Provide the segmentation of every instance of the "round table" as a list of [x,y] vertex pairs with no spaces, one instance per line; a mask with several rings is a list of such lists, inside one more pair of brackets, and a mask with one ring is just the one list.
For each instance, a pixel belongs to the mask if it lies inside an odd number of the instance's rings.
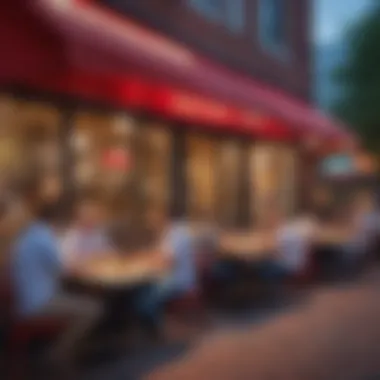
[[79,264],[66,276],[66,283],[70,285],[71,289],[85,293],[95,295],[104,301],[105,316],[100,327],[101,330],[117,330],[126,325],[130,321],[136,318],[135,307],[135,301],[138,296],[140,291],[149,286],[153,286],[163,278],[168,273],[168,269],[164,262],[162,252],[155,249],[129,254],[110,254],[94,255],[94,257]]

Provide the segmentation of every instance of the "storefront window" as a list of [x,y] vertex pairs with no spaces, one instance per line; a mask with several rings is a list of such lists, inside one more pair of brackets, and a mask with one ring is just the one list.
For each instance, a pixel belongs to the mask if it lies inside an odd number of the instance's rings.
[[170,167],[172,151],[172,141],[170,132],[162,126],[154,123],[148,123],[142,126],[139,132],[139,138],[141,142],[139,145],[138,158],[140,193],[143,198],[145,214],[151,210],[161,213],[167,214],[170,198]]
[[251,203],[251,209],[252,219],[259,225],[266,223],[269,213],[273,207],[278,207],[277,200],[277,185],[278,181],[276,167],[276,151],[274,147],[268,144],[256,144],[251,151],[251,161],[250,165],[251,171],[251,192],[253,200]]
[[296,184],[296,154],[290,147],[274,144],[267,144],[261,143],[252,148],[251,157],[251,164],[252,192],[254,201],[252,205],[252,212],[259,225],[265,223],[271,210],[275,207],[286,217],[290,217],[295,212]]
[[92,112],[82,112],[77,115],[71,136],[70,142],[75,164],[73,172],[73,180],[75,184],[77,194],[83,193],[87,191],[95,192],[103,198],[106,203],[115,210],[125,211],[125,208],[131,205],[131,201],[128,196],[131,188],[134,184],[134,163],[135,159],[134,144],[135,124],[134,120],[126,115],[105,115]]
[[297,185],[296,181],[297,175],[296,154],[294,150],[289,147],[284,146],[282,147],[278,147],[278,152],[277,156],[279,172],[279,193],[280,205],[281,205],[283,214],[288,217],[292,216],[294,214],[296,205],[296,189]]
[[0,169],[1,183],[8,184],[16,180],[32,167],[38,171],[42,177],[57,178],[61,178],[60,173],[62,154],[59,141],[59,133],[60,113],[58,109],[51,105],[40,102],[36,102],[12,99],[8,97],[4,97],[0,99]]
[[214,220],[216,215],[216,205],[217,193],[216,189],[217,183],[217,164],[218,154],[216,141],[207,137],[195,135],[189,135],[187,139],[187,207],[190,218],[196,220]]
[[218,192],[217,219],[220,224],[227,227],[233,227],[237,224],[239,208],[240,171],[241,157],[242,153],[240,145],[236,142],[227,140],[220,143],[220,158],[218,164]]

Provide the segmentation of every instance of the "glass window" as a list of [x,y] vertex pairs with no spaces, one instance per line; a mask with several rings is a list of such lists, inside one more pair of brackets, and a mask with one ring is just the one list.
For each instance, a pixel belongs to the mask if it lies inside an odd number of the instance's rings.
[[259,36],[261,42],[264,47],[276,53],[285,53],[287,46],[286,16],[285,1],[283,0],[259,0],[258,18]]
[[48,103],[19,100],[4,96],[0,100],[0,183],[5,185],[15,180],[33,165],[41,173],[47,177],[60,177],[62,153],[59,140],[59,130],[61,114],[58,109]]
[[225,11],[225,7],[224,0],[189,0],[189,4],[196,10],[200,13],[201,13],[208,18],[209,18],[216,21],[222,21],[224,18]]
[[187,139],[187,176],[188,182],[187,197],[187,207],[189,216],[193,219],[198,220],[214,220],[217,196],[216,197],[217,177],[217,166],[218,154],[216,141],[210,138],[196,135],[189,135]]
[[284,216],[291,216],[295,212],[296,204],[295,205],[297,186],[296,177],[297,165],[296,152],[290,147],[278,144],[259,144],[252,148],[251,157],[251,166],[252,192],[254,199],[252,212],[259,224],[265,222],[268,214],[272,207],[277,207],[279,211],[281,210]]
[[219,223],[224,226],[231,227],[236,226],[238,220],[239,204],[240,174],[240,168],[242,152],[238,143],[233,141],[223,141],[220,145],[218,168],[218,193],[217,218]]
[[70,141],[75,164],[73,174],[77,193],[85,192],[89,190],[97,192],[106,202],[115,207],[115,211],[124,211],[134,203],[128,196],[134,184],[135,173],[135,154],[134,149],[135,121],[126,115],[104,115],[91,112],[80,112],[76,118]]
[[297,176],[296,173],[297,168],[296,165],[296,154],[294,150],[289,147],[284,146],[282,147],[278,147],[278,152],[277,156],[279,172],[279,177],[280,181],[279,186],[279,197],[283,213],[287,216],[291,216],[294,214],[296,206],[295,201],[297,184],[296,181]]
[[189,0],[189,4],[197,11],[202,14],[209,19],[217,22],[222,23],[232,31],[235,32],[240,32],[244,29],[245,19],[245,9],[244,11],[245,0]]
[[251,172],[251,194],[253,194],[253,200],[251,203],[251,207],[252,219],[259,225],[266,223],[268,214],[270,211],[271,207],[278,207],[272,202],[277,201],[278,181],[278,173],[276,170],[276,149],[272,146],[268,144],[256,144],[251,151],[251,160],[250,164]]
[[234,32],[239,33],[243,31],[245,26],[245,0],[226,0],[226,23],[229,29]]
[[144,205],[145,211],[153,210],[157,212],[167,214],[170,198],[170,172],[172,141],[170,132],[162,126],[151,123],[143,126],[139,135],[141,142],[139,146],[139,152],[137,157],[139,170],[139,181],[141,185],[141,193],[144,198]]

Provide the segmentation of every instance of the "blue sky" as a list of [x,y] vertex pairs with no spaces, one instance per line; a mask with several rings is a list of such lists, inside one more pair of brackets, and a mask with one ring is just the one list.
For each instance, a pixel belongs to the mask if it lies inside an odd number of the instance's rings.
[[364,14],[368,10],[370,3],[374,0],[314,0],[314,13],[315,17],[314,38],[319,44],[328,44],[340,39],[348,25],[349,25]]

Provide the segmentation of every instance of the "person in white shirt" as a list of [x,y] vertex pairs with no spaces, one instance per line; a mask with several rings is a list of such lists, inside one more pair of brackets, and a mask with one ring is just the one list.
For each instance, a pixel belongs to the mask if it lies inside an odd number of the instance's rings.
[[196,260],[196,252],[194,239],[189,226],[185,221],[175,215],[172,221],[166,223],[162,214],[155,221],[156,225],[164,227],[164,232],[162,241],[162,245],[163,258],[170,270],[167,276],[155,286],[144,290],[137,299],[138,304],[137,308],[147,327],[151,329],[154,334],[159,332],[164,304],[173,299],[179,298],[185,294],[196,292],[198,287]]
[[379,236],[380,228],[380,214],[372,200],[368,198],[359,199],[354,206],[353,219],[352,217],[353,227],[353,232],[352,239],[345,244],[346,261],[353,265],[361,260],[375,248],[376,241]]
[[76,262],[85,260],[95,255],[99,255],[104,253],[108,253],[114,249],[107,232],[105,220],[106,211],[104,206],[100,200],[94,197],[84,197],[78,201],[76,208],[76,218],[72,226],[63,236],[61,240],[61,251],[65,262],[69,265],[75,265]]
[[301,217],[287,224],[286,224],[278,229],[277,233],[278,263],[284,267],[291,274],[296,274],[302,272],[306,267],[308,263],[309,254],[313,237],[314,225],[313,221],[306,217]]
[[277,248],[276,257],[273,259],[262,264],[260,267],[259,273],[262,278],[272,281],[279,281],[288,276],[296,275],[302,272],[307,267],[310,250],[316,225],[312,218],[308,216],[300,216],[291,221],[284,222],[281,217],[278,217],[277,228],[276,227],[275,237]]

